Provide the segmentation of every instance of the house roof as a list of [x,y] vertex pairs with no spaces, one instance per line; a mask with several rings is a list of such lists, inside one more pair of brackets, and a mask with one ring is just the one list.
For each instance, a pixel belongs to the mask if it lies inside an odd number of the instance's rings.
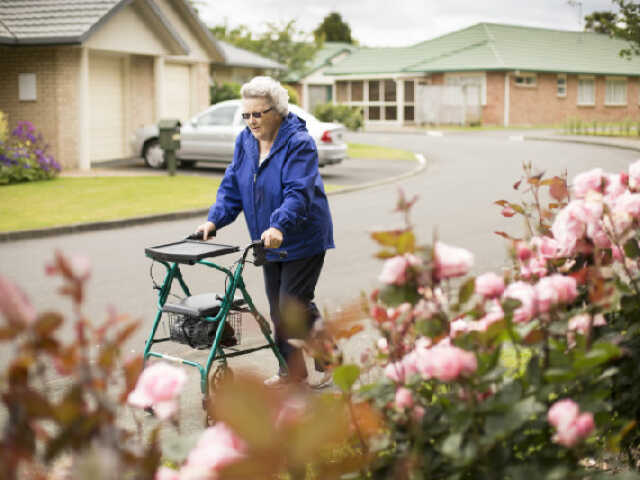
[[[172,26],[170,22],[153,0],[28,0],[1,0],[0,5],[0,44],[23,45],[79,44],[84,42],[93,32],[122,8],[136,1],[138,5],[166,30],[173,42],[177,54],[188,54],[190,50],[186,43]],[[215,55],[219,52],[215,39],[186,0],[177,0],[173,4],[181,10],[211,54]]]
[[324,73],[328,75],[403,73],[424,73],[472,70],[513,70],[547,72],[606,74],[640,76],[640,59],[627,60],[619,57],[619,51],[627,46],[626,42],[599,33],[555,30],[531,27],[489,23],[480,23],[409,47],[361,49]]
[[217,40],[217,44],[225,60],[224,65],[240,67],[244,67],[277,70],[286,70],[286,66],[271,59],[262,56],[255,53],[235,46],[221,40]]
[[344,52],[350,53],[359,49],[357,46],[342,42],[324,42],[323,46],[316,53],[310,62],[305,67],[302,71],[290,73],[285,80],[289,82],[298,82],[304,77],[323,67],[332,65],[332,60],[337,56]]

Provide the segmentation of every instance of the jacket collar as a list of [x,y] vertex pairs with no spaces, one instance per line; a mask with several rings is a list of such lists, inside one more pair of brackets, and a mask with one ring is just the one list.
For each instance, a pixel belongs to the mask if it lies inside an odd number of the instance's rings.
[[[295,114],[289,112],[282,122],[275,140],[270,152],[269,157],[273,156],[286,145],[290,137],[298,131],[306,129],[306,122]],[[250,153],[251,157],[255,158],[259,158],[259,148],[258,141],[251,132],[248,126],[244,130],[245,134],[244,147],[246,151]]]

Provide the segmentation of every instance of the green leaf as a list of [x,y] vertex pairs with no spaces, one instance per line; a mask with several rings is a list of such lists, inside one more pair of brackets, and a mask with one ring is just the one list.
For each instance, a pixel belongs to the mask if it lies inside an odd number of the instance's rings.
[[590,350],[584,355],[578,357],[574,362],[574,368],[581,369],[586,369],[605,363],[611,359],[619,357],[621,354],[620,348],[613,344],[605,342],[598,342],[593,344]]
[[461,286],[459,290],[458,297],[458,301],[460,305],[465,304],[471,297],[475,291],[475,278],[471,278],[464,282]]
[[632,259],[637,259],[640,255],[640,248],[636,239],[631,238],[624,244],[623,248],[626,256]]
[[571,369],[561,368],[550,368],[545,371],[544,376],[545,381],[553,383],[559,383],[575,379],[575,373]]
[[421,298],[414,285],[409,285],[400,286],[396,285],[387,285],[381,289],[379,295],[380,300],[389,306],[397,306],[403,303],[408,302],[414,305]]
[[455,432],[457,433],[450,434],[444,441],[441,448],[442,453],[445,455],[455,459],[459,457],[461,444],[462,446],[463,436],[461,432]]
[[336,368],[333,373],[333,378],[334,382],[343,392],[348,393],[358,378],[360,374],[360,368],[356,365],[350,364],[346,364],[348,365],[343,365]]

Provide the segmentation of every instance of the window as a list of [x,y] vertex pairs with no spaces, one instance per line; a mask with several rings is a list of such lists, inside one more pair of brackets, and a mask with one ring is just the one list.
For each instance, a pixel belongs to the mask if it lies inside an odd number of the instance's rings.
[[627,101],[627,83],[626,78],[606,78],[605,105],[626,105]]
[[351,82],[351,98],[350,100],[354,102],[359,102],[363,101],[363,86],[364,82],[362,81],[355,81]]
[[370,82],[369,80],[369,101],[379,101],[380,99],[380,82],[371,80]]
[[198,120],[198,125],[203,126],[222,126],[220,125],[228,126],[232,125],[235,114],[238,107],[234,105],[232,106],[225,106],[217,108],[201,116]]
[[566,75],[558,75],[557,78],[557,96],[560,97],[566,97],[567,93],[567,79]]
[[368,109],[368,119],[371,120],[380,120],[380,107],[378,106],[370,106]]
[[415,122],[415,110],[414,106],[415,100],[415,82],[412,80],[404,80],[404,120],[407,122]]
[[384,102],[396,102],[396,81],[389,79],[384,81]]
[[578,78],[578,97],[577,104],[583,106],[591,106],[595,105],[595,79],[592,77],[588,78]]
[[19,85],[19,101],[34,101],[37,99],[36,90],[36,73],[22,73],[18,75]]
[[349,101],[348,96],[348,82],[346,81],[337,81],[336,83],[337,97],[337,101],[340,103]]
[[535,87],[537,84],[537,78],[535,74],[526,74],[517,74],[515,77],[515,85],[525,87]]
[[479,92],[481,103],[483,106],[487,104],[486,97],[486,75],[483,73],[470,73],[466,74],[445,74],[445,85],[455,85],[471,87],[465,90],[469,101],[473,98],[476,99]]

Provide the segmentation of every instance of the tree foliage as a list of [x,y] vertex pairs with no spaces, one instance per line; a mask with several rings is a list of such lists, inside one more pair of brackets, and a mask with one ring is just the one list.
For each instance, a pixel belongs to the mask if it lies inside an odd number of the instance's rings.
[[351,35],[351,30],[349,26],[342,18],[338,12],[331,12],[326,16],[318,27],[313,32],[316,41],[343,42],[351,44],[355,43]]
[[620,51],[620,57],[630,58],[634,55],[640,55],[640,3],[627,0],[612,0],[619,10],[617,12],[611,11],[597,11],[585,17],[585,30],[599,33],[603,33],[629,42],[629,46]]
[[[299,71],[314,56],[321,44],[311,40],[308,34],[298,28],[294,19],[282,24],[270,22],[266,24],[266,30],[261,33],[255,33],[245,24],[231,29],[227,22],[221,25],[213,26],[211,30],[215,37],[241,48],[251,51],[285,65],[289,71]],[[286,75],[286,71],[276,71],[273,76],[280,79]]]

